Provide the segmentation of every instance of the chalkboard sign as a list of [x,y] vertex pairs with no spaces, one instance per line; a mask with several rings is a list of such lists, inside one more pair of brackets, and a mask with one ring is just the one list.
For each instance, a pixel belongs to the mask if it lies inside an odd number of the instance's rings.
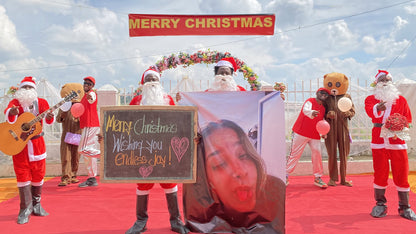
[[100,108],[101,115],[100,117],[103,140],[101,144],[101,177],[100,181],[104,182],[135,183],[194,183],[196,179],[196,148],[194,140],[197,129],[197,107],[189,106],[106,106]]

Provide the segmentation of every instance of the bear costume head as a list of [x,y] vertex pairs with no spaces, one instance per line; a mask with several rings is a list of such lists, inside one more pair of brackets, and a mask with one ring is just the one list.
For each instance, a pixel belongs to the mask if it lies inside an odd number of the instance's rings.
[[347,92],[349,85],[349,80],[347,76],[341,73],[340,73],[335,72],[324,75],[324,87],[328,90],[330,91],[331,95],[335,96],[339,95],[343,95]]
[[60,93],[61,97],[63,98],[71,93],[71,91],[75,91],[76,92],[78,96],[77,97],[72,99],[71,102],[80,102],[82,98],[84,95],[84,89],[82,84],[78,83],[67,83],[62,86]]

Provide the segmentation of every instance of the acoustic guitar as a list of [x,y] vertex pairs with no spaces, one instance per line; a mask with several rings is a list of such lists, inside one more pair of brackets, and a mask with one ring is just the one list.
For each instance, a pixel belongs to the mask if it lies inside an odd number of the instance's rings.
[[28,141],[35,136],[39,135],[42,131],[42,126],[40,122],[47,114],[49,111],[53,111],[58,108],[65,103],[78,96],[76,92],[72,91],[71,93],[64,97],[64,99],[52,107],[37,116],[29,112],[25,112],[18,117],[15,123],[11,124],[7,122],[0,123],[0,149],[4,154],[9,155],[15,155],[21,152],[26,146]]

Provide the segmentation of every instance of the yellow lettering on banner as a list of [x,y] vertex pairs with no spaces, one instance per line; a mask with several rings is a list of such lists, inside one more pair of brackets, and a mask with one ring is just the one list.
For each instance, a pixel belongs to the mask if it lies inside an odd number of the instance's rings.
[[201,28],[205,28],[205,19],[199,19],[197,18],[196,20],[195,27],[198,28],[201,26]]
[[178,19],[174,20],[176,19],[171,19],[171,20],[173,24],[173,28],[177,28],[178,26],[178,22],[180,21],[179,17]]
[[161,28],[170,28],[170,20],[168,19],[161,19]]
[[193,28],[194,27],[194,23],[193,19],[187,19],[185,22],[185,26],[188,28]]
[[255,22],[254,23],[253,27],[263,27],[263,24],[261,19],[260,18],[256,18]]
[[150,23],[150,19],[142,19],[141,22],[141,28],[150,28],[150,25],[149,27]]
[[216,28],[215,21],[215,19],[213,18],[209,18],[207,19],[207,23],[206,27],[209,28]]
[[251,29],[252,25],[252,18],[242,18],[241,21],[241,27],[250,27]]
[[273,24],[272,18],[270,17],[266,17],[264,20],[264,26],[267,27],[271,27]]
[[231,27],[230,26],[230,19],[228,18],[223,18],[222,21],[222,27],[227,28]]
[[231,21],[233,21],[233,26],[234,28],[238,28],[238,22],[242,19],[238,18],[231,18]]
[[150,23],[150,27],[153,28],[160,28],[160,20],[158,19],[151,19]]
[[129,22],[129,29],[132,29],[139,28],[140,24],[140,19],[130,19]]

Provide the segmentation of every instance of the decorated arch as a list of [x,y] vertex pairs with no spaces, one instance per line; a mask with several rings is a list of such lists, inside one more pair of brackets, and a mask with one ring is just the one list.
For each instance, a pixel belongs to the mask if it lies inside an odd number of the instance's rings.
[[243,61],[233,56],[228,52],[223,53],[221,52],[208,50],[206,51],[199,51],[193,54],[190,54],[182,52],[178,54],[172,54],[169,56],[165,56],[161,59],[157,61],[155,65],[150,66],[151,69],[157,70],[161,73],[166,70],[175,68],[179,66],[186,67],[197,64],[211,64],[216,63],[223,58],[230,57],[234,57],[239,71],[243,74],[244,78],[249,84],[252,91],[260,90],[261,86],[260,82],[258,80],[258,75]]

